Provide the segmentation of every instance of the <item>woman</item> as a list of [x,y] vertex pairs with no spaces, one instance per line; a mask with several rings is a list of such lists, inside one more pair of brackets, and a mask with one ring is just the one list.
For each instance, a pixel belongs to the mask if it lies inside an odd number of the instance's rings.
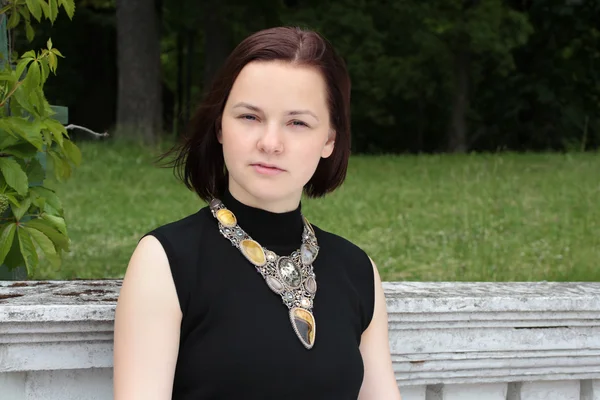
[[328,399],[395,400],[400,398],[392,367],[388,341],[385,300],[376,266],[361,248],[306,221],[301,211],[301,195],[320,197],[340,186],[345,178],[350,148],[350,81],[343,61],[319,34],[294,28],[272,28],[247,37],[230,55],[191,123],[188,139],[176,151],[175,165],[186,185],[210,204],[195,214],[155,229],[142,238],[132,256],[123,282],[115,318],[114,355],[114,387],[116,400],[148,399]]

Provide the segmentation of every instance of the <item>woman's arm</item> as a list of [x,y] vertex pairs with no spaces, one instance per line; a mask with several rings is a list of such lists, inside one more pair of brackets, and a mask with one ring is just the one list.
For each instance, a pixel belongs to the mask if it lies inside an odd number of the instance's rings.
[[388,324],[388,319],[385,298],[379,274],[376,266],[372,260],[371,260],[374,271],[375,291],[375,304],[373,317],[369,326],[362,334],[360,347],[365,369],[364,379],[359,396],[359,400],[401,400],[401,398],[393,370],[389,347]]
[[174,373],[178,353],[180,326],[182,315],[167,257],[159,241],[154,236],[145,236],[139,243],[132,256],[124,278],[116,309],[114,331],[114,400],[164,400],[171,399]]

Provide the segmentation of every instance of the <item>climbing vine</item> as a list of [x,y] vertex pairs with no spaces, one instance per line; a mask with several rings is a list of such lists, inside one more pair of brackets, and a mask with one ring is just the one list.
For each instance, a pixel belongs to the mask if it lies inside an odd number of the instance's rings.
[[[64,57],[53,45],[52,40],[48,39],[46,47],[39,50],[29,50],[20,55],[11,49],[9,39],[0,57],[0,120],[0,265],[4,264],[10,268],[25,267],[30,275],[43,257],[56,267],[60,265],[63,251],[69,251],[70,243],[61,200],[51,188],[45,186],[46,172],[51,170],[58,182],[70,178],[73,168],[81,163],[81,154],[78,148],[70,139],[67,129],[56,118],[56,114],[44,96],[44,85],[51,74],[56,74],[59,59]],[[75,12],[74,0],[5,0],[0,2],[0,25],[7,28],[7,34],[23,28],[30,43],[36,34],[31,22],[46,19],[54,23],[61,7],[71,20]]]

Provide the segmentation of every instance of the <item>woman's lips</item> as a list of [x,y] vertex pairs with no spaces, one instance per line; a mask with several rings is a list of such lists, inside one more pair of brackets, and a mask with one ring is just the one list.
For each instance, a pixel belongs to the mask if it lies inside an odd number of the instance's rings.
[[258,163],[255,164],[251,164],[255,171],[260,174],[263,175],[273,176],[281,173],[285,171],[273,165]]

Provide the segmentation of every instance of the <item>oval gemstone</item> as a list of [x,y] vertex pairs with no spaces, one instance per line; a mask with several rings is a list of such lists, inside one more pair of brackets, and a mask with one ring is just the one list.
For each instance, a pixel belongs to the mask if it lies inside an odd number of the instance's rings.
[[303,265],[308,266],[315,260],[317,251],[314,247],[306,243],[301,245],[301,258]]
[[301,273],[297,266],[293,263],[291,259],[286,257],[280,259],[278,265],[279,275],[286,285],[295,288],[300,286],[302,278]]
[[316,280],[314,279],[315,278],[311,276],[309,277],[308,277],[305,283],[305,286],[306,290],[312,294],[316,293],[317,289],[317,287]]
[[306,348],[309,349],[313,347],[315,341],[316,327],[314,316],[307,310],[300,308],[292,308],[290,311],[290,319],[298,337]]
[[272,262],[276,260],[276,256],[274,252],[268,250],[266,256],[268,261]]
[[266,259],[264,251],[258,243],[253,240],[245,239],[240,242],[240,248],[244,256],[252,263],[257,266],[262,266],[266,263]]
[[304,308],[311,308],[312,304],[311,305],[311,300],[309,298],[303,297],[300,302],[301,306]]
[[288,291],[284,293],[284,300],[289,301],[293,301],[294,299],[294,294],[291,292]]
[[266,282],[270,289],[276,293],[279,294],[284,290],[284,287],[282,283],[277,279],[271,276],[267,276],[266,278]]
[[210,202],[210,208],[214,210],[215,210],[219,207],[220,207],[222,203],[221,202],[219,199],[212,199]]
[[226,209],[221,209],[217,211],[216,216],[219,221],[223,225],[227,227],[231,227],[235,226],[237,222],[236,218],[232,212]]

